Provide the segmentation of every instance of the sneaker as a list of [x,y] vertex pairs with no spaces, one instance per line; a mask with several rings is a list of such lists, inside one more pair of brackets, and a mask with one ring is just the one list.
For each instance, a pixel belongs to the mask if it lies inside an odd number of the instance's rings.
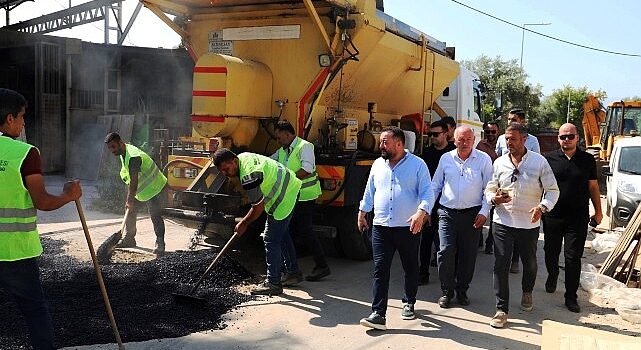
[[362,326],[379,330],[386,330],[386,319],[385,317],[380,315],[376,312],[372,312],[372,313],[369,317],[363,318],[359,322]]
[[251,291],[251,295],[269,295],[267,296],[279,295],[283,293],[283,289],[281,285],[279,283],[278,285],[270,283],[267,279],[265,281],[255,286]]
[[496,328],[504,328],[507,322],[507,313],[501,310],[497,310],[496,314],[494,316],[491,320],[490,323],[491,327]]
[[581,309],[576,299],[572,299],[566,298],[565,301],[565,305],[569,311],[573,312],[574,313],[578,313],[582,310]]
[[330,275],[331,274],[331,270],[328,266],[322,267],[315,266],[311,274],[307,275],[305,279],[308,281],[318,281]]
[[154,254],[159,255],[161,255],[165,253],[165,243],[162,241],[156,241],[155,245]]
[[286,273],[281,279],[281,281],[282,285],[288,287],[295,286],[302,282],[304,279],[303,275],[301,271],[297,271],[299,272],[290,273]]
[[557,278],[549,275],[548,276],[545,283],[545,289],[547,293],[553,293],[556,291],[557,285]]
[[427,273],[420,273],[419,276],[419,285],[427,285],[429,282],[429,276],[430,276],[429,272]]
[[453,297],[453,293],[444,291],[442,296],[438,299],[438,305],[442,308],[449,308]]
[[526,311],[532,311],[533,309],[533,302],[532,293],[530,292],[523,292],[521,302],[521,307],[520,305],[521,310]]
[[519,263],[518,261],[514,261],[513,263],[512,261],[509,272],[512,273],[519,273]]
[[131,237],[126,237],[122,239],[121,242],[116,245],[117,248],[132,248],[137,246],[135,238]]
[[404,303],[401,315],[401,319],[406,320],[411,320],[416,318],[414,310],[414,304],[406,303]]
[[462,291],[457,293],[457,300],[458,304],[462,306],[466,306],[470,305],[470,300],[466,293]]

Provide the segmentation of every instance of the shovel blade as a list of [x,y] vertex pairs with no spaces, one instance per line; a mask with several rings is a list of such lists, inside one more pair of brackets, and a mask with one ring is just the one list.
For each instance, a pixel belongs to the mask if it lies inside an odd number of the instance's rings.
[[172,293],[172,296],[175,302],[179,304],[190,305],[202,305],[207,303],[207,300],[203,298],[193,295],[177,293]]
[[116,246],[122,238],[122,231],[120,230],[115,233],[109,237],[100,245],[96,251],[96,255],[98,260],[101,264],[106,264],[108,263],[116,248]]

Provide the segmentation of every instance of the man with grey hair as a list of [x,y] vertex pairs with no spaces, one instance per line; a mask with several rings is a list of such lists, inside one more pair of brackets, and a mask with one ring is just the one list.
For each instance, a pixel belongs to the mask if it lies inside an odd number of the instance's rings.
[[494,252],[495,256],[494,273],[494,285],[497,311],[490,323],[491,327],[502,328],[506,325],[509,308],[509,292],[508,275],[514,242],[517,242],[523,262],[521,310],[528,311],[533,309],[532,291],[534,287],[537,271],[536,254],[541,215],[553,208],[559,197],[559,190],[553,172],[545,158],[539,154],[526,149],[525,142],[528,136],[525,125],[514,123],[508,126],[505,133],[505,139],[509,153],[499,157],[494,163],[493,179],[486,185],[485,196],[488,201],[495,205],[494,222]]
[[454,142],[456,149],[446,153],[441,157],[432,182],[432,194],[429,207],[433,207],[436,198],[440,195],[438,214],[439,219],[438,230],[440,246],[438,253],[438,271],[443,295],[439,298],[438,303],[441,308],[448,308],[456,290],[458,305],[465,306],[470,304],[467,292],[474,273],[477,243],[479,239],[483,225],[487,218],[490,205],[484,198],[484,190],[492,175],[492,159],[485,153],[474,149],[474,142],[475,138],[473,130],[467,126],[460,126],[454,130]]

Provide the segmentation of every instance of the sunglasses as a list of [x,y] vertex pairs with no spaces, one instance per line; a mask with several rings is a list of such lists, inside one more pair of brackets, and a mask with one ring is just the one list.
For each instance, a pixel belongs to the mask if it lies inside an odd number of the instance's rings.
[[440,132],[431,132],[427,133],[428,136],[433,137],[437,137],[441,134],[446,132],[444,131]]
[[484,133],[489,134],[497,134],[497,130],[484,130]]
[[513,183],[517,180],[517,175],[521,174],[520,173],[519,170],[515,168],[512,173],[510,178],[510,182]]
[[574,140],[576,136],[575,134],[566,134],[564,135],[560,135],[557,137],[561,140]]

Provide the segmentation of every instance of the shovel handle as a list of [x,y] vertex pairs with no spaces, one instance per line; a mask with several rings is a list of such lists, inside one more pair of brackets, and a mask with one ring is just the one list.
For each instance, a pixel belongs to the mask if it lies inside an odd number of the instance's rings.
[[75,203],[83,229],[89,250],[100,289],[115,338],[118,344],[119,350],[124,350],[125,348],[123,344],[117,327],[103,279],[99,263],[98,262],[86,222],[83,210],[79,200],[75,200]]
[[239,235],[235,232],[225,245],[220,251],[208,267],[196,284],[192,289],[189,294],[193,294],[200,285],[209,274],[213,268],[213,267],[217,265],[223,255],[225,255]]

